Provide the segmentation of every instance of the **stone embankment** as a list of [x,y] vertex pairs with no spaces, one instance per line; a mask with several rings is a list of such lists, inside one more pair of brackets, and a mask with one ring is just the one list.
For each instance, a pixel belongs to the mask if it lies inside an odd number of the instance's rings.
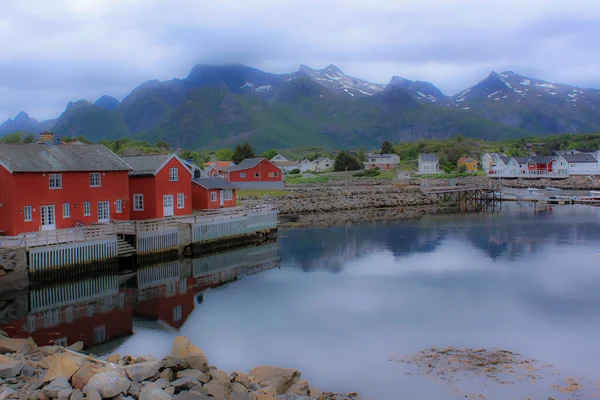
[[[551,187],[574,191],[581,190],[600,190],[600,177],[594,176],[573,176],[563,179],[502,179],[498,180],[483,176],[474,176],[470,177],[457,178],[456,183],[460,185],[486,184],[491,183],[500,183],[502,187],[517,188],[542,188]],[[438,179],[422,179],[421,182],[427,182],[431,184],[441,184],[448,183],[448,180]]]
[[11,399],[43,400],[47,399],[70,400],[99,400],[103,399],[122,400],[208,400],[212,399],[229,400],[317,400],[359,398],[357,394],[343,395],[320,392],[301,377],[301,373],[297,369],[266,366],[255,367],[249,373],[239,372],[228,373],[210,365],[205,354],[185,337],[180,336],[175,338],[171,353],[160,360],[150,356],[139,357],[112,355],[105,361],[79,353],[82,346],[81,341],[68,348],[53,346],[38,347],[32,339],[1,338],[0,344],[0,400]]

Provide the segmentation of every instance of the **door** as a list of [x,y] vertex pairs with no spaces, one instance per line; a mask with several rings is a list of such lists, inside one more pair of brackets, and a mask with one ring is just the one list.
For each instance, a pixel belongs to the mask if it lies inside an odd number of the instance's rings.
[[219,197],[220,195],[220,207],[224,207],[224,190],[220,190]]
[[41,227],[42,231],[56,230],[56,211],[54,205],[47,206],[40,206],[41,214]]
[[164,217],[174,216],[174,206],[173,195],[164,195],[163,197],[163,201]]
[[98,202],[98,221],[99,223],[103,223],[110,222],[110,209],[109,202]]

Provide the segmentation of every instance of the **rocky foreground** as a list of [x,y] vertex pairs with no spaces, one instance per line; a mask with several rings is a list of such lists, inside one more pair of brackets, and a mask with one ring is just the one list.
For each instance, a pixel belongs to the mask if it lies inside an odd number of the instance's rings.
[[253,369],[248,373],[238,372],[228,373],[210,365],[205,354],[185,337],[181,336],[175,338],[171,353],[160,361],[149,355],[139,357],[112,355],[105,361],[77,352],[82,347],[80,342],[71,347],[48,346],[38,347],[32,339],[0,338],[0,400],[17,399],[99,400],[103,399],[124,400],[206,400],[210,399],[229,400],[297,400],[358,399],[357,394],[341,395],[322,393],[300,377],[301,373],[296,369],[262,366]]

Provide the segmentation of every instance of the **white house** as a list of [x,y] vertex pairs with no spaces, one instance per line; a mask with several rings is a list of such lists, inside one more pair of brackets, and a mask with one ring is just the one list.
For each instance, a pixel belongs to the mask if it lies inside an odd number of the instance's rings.
[[559,159],[561,159],[568,164],[568,175],[600,175],[600,164],[597,158],[593,154],[583,153],[577,154],[566,154],[562,155]]
[[314,170],[313,163],[313,162],[307,159],[304,159],[299,162],[298,167],[301,173]]
[[289,160],[280,154],[277,154],[277,155],[270,159],[270,160],[272,163],[281,162],[289,162]]
[[273,161],[275,162],[271,162],[276,166],[285,174],[290,172],[296,169],[299,169],[299,162],[297,161]]
[[377,168],[381,170],[385,170],[389,171],[393,170],[397,168],[400,162],[400,157],[396,154],[368,154],[367,158],[367,162],[364,163],[365,170],[373,169]]
[[498,153],[493,153],[489,162],[488,170],[485,172],[489,175],[493,177],[493,176],[502,175],[507,167],[508,164],[511,158],[506,156],[497,154]]
[[313,170],[316,172],[323,172],[332,169],[334,165],[334,160],[333,160],[326,157],[324,158],[319,158],[313,161]]
[[436,155],[432,153],[420,153],[418,159],[418,170],[419,174],[436,174],[440,172],[439,165],[439,161]]
[[507,163],[509,158],[503,153],[486,153],[482,155],[481,160],[482,169],[483,169],[487,174],[491,167],[497,164],[498,159],[503,157],[507,159],[506,161]]

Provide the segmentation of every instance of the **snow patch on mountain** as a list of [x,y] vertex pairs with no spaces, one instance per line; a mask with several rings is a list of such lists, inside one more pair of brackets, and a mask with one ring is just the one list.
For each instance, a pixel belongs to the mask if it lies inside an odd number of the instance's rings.
[[535,86],[539,87],[553,89],[557,89],[555,88],[557,87],[552,84],[545,82],[543,83],[536,83]]

